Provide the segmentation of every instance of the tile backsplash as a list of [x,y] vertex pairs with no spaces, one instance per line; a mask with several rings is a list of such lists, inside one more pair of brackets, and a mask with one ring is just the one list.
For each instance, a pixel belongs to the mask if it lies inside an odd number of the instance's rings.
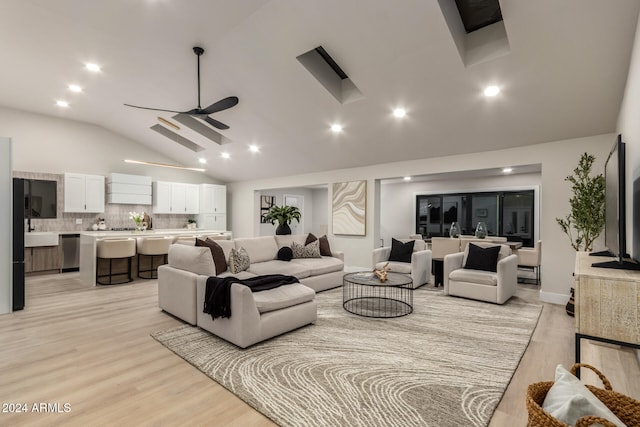
[[[13,176],[17,178],[48,180],[57,181],[57,219],[46,219],[32,218],[31,223],[32,228],[35,227],[35,231],[84,231],[91,230],[92,225],[97,223],[98,218],[104,218],[107,230],[114,228],[130,228],[136,226],[129,216],[129,212],[145,212],[151,217],[153,229],[173,229],[186,228],[187,219],[192,218],[194,215],[176,214],[151,214],[152,205],[105,204],[105,212],[100,214],[90,213],[63,213],[64,195],[64,175],[60,174],[39,173],[14,171]],[[83,224],[76,224],[76,219],[81,219]],[[25,219],[25,232],[27,227]]]

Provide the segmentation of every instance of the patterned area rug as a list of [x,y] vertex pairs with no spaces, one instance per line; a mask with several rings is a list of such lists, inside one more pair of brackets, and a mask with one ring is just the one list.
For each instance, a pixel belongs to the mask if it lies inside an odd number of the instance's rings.
[[541,311],[541,306],[525,303],[515,297],[503,306],[446,296],[439,292],[419,289],[414,292],[414,312],[408,316],[392,319],[371,319],[350,314],[342,308],[342,289],[318,293],[318,319],[316,323],[243,350],[195,327],[183,326],[151,334],[154,338],[278,424],[286,426],[486,426],[502,396],[527,346]]

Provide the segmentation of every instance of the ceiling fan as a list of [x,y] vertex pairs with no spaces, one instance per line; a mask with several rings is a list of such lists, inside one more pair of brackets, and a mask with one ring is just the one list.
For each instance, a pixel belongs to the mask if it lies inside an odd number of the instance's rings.
[[208,116],[211,114],[231,108],[238,104],[238,98],[234,96],[228,97],[218,101],[210,105],[202,110],[200,98],[200,56],[204,54],[204,49],[196,46],[193,50],[197,57],[197,73],[198,95],[198,103],[197,107],[187,111],[179,111],[167,109],[143,107],[129,104],[123,104],[126,106],[143,109],[157,111],[162,111],[188,115],[197,117],[205,121],[214,127],[223,130],[229,129],[229,126]]

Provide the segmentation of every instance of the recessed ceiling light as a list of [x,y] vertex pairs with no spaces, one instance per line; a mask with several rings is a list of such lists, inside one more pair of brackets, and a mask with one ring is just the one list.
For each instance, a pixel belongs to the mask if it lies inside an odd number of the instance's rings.
[[254,153],[258,153],[260,150],[258,146],[254,144],[249,146],[249,150]]
[[78,92],[82,92],[82,88],[78,85],[72,84],[68,86],[68,89],[73,92],[80,93]]
[[342,132],[343,128],[342,125],[338,124],[332,124],[331,127],[331,131],[335,132],[333,133],[338,133]]
[[56,100],[56,105],[60,107],[69,107],[69,103],[67,101],[59,100],[57,102]]
[[86,64],[85,65],[86,69],[93,72],[97,72],[101,71],[101,70],[100,66],[94,63],[88,63]]
[[206,159],[201,157],[201,158],[198,159],[199,163],[204,164],[208,163],[207,162],[207,160]]
[[395,108],[393,111],[393,115],[397,118],[402,118],[406,116],[406,110],[402,108]]
[[404,181],[411,181],[412,178],[410,176],[406,176],[402,179],[404,179]]
[[225,159],[228,159],[232,156],[227,152],[222,152],[221,155],[221,157]]
[[509,167],[506,167],[502,169],[502,172],[505,173],[510,173],[514,170],[513,169]]
[[488,86],[484,91],[484,95],[488,97],[492,97],[497,95],[500,91],[500,88],[497,86],[491,85],[493,86]]

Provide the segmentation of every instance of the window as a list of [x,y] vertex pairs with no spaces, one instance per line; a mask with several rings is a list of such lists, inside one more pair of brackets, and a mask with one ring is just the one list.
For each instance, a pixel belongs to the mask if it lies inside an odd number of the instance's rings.
[[511,241],[522,241],[524,246],[533,247],[534,240],[534,190],[518,191],[487,192],[429,195],[416,195],[416,233],[421,234],[425,237],[448,236],[451,222],[458,222],[462,235],[473,235],[478,222],[484,222],[487,226],[489,235],[506,237]]

